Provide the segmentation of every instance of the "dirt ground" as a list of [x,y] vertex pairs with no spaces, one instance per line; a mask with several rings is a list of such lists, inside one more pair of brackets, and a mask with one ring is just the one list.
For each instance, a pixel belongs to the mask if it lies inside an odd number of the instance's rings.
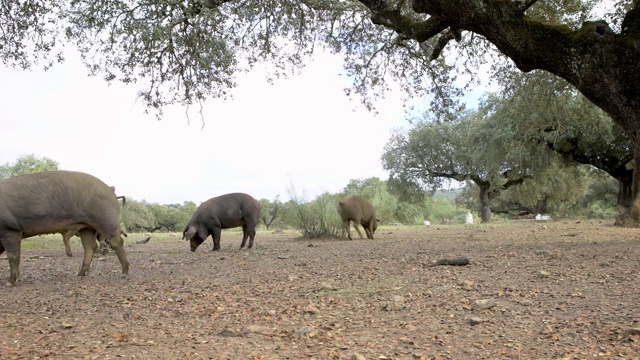
[[[239,250],[241,232],[223,232],[222,251],[213,253],[210,238],[193,254],[177,234],[154,235],[147,244],[135,244],[143,235],[129,235],[126,250],[131,265],[130,280],[120,279],[120,266],[114,254],[95,258],[89,275],[80,281],[76,276],[83,253],[77,237],[72,240],[75,257],[66,258],[61,238],[24,240],[20,281],[16,287],[4,287],[0,296],[0,359],[104,359],[125,358],[148,359],[576,359],[607,358],[640,359],[640,229],[614,228],[609,221],[561,221],[544,223],[524,222],[466,226],[388,227],[377,230],[376,240],[300,240],[295,233],[258,232],[255,249]],[[436,260],[466,256],[470,262],[467,266],[432,266]],[[5,253],[0,258],[2,277],[9,277]]]

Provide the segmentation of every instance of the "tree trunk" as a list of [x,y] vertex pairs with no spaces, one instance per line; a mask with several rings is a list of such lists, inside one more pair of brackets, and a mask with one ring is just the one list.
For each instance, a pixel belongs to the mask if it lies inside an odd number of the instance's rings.
[[638,227],[640,226],[640,174],[638,165],[640,164],[640,138],[635,144],[633,177],[630,183],[626,182],[625,189],[622,189],[622,180],[620,183],[621,188],[620,192],[624,192],[625,201],[629,201],[629,205],[625,207],[621,206],[620,203],[621,194],[619,192],[618,200],[618,208],[621,213],[616,218],[615,225],[619,226]]
[[491,217],[490,200],[490,195],[489,197],[490,190],[490,186],[480,186],[480,199],[481,207],[480,211],[481,219],[483,223],[489,222]]
[[[632,185],[631,184],[632,190],[632,198],[637,199],[640,194],[640,172],[639,174],[640,166],[640,137],[636,141],[635,148],[634,167]],[[637,206],[637,200],[636,203]]]
[[629,173],[616,177],[619,183],[618,195],[617,200],[617,208],[619,213],[621,214],[629,211],[633,204],[634,196],[633,185],[634,187],[634,172],[629,172]]
[[627,225],[636,227],[640,226],[640,137],[636,142],[635,147],[634,168],[632,186],[633,196],[635,200],[630,210],[629,215],[629,221]]

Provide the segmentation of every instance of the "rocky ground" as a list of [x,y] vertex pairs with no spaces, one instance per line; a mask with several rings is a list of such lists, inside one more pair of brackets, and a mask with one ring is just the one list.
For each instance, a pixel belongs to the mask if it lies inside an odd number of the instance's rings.
[[[144,234],[129,236],[126,250],[132,267],[130,280],[120,279],[120,265],[113,254],[94,259],[89,276],[79,281],[75,276],[83,254],[77,238],[73,239],[75,258],[66,258],[60,237],[26,239],[23,245],[20,282],[14,287],[5,287],[0,295],[0,359],[112,359],[116,358],[167,359],[543,359],[640,358],[640,273],[640,229],[616,228],[608,222],[543,222],[518,222],[468,226],[392,227],[379,229],[374,240],[301,240],[294,233],[259,232],[254,250],[237,250],[242,235],[237,231],[223,232],[222,252],[210,252],[211,239],[193,254],[177,235],[154,235],[147,244],[135,244]],[[467,266],[433,265],[436,260],[468,257]],[[0,256],[2,276],[9,277],[5,254]]]

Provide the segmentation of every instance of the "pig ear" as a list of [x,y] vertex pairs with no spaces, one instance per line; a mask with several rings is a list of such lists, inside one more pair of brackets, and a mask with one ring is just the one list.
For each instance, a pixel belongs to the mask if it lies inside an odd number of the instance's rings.
[[189,229],[183,233],[183,239],[186,240],[191,240],[191,238],[193,238],[196,233],[197,229],[194,227],[189,227]]

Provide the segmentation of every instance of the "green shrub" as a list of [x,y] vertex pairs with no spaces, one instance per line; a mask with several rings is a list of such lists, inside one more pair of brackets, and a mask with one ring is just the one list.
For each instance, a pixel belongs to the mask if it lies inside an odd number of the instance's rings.
[[303,238],[337,237],[343,232],[342,223],[338,213],[337,206],[339,199],[339,195],[333,195],[328,193],[324,193],[311,202],[307,202],[292,194],[294,219],[294,228],[302,233]]
[[594,201],[589,204],[586,210],[586,216],[591,219],[600,219],[613,218],[618,214],[616,209],[612,206],[611,206],[609,202],[605,201]]

